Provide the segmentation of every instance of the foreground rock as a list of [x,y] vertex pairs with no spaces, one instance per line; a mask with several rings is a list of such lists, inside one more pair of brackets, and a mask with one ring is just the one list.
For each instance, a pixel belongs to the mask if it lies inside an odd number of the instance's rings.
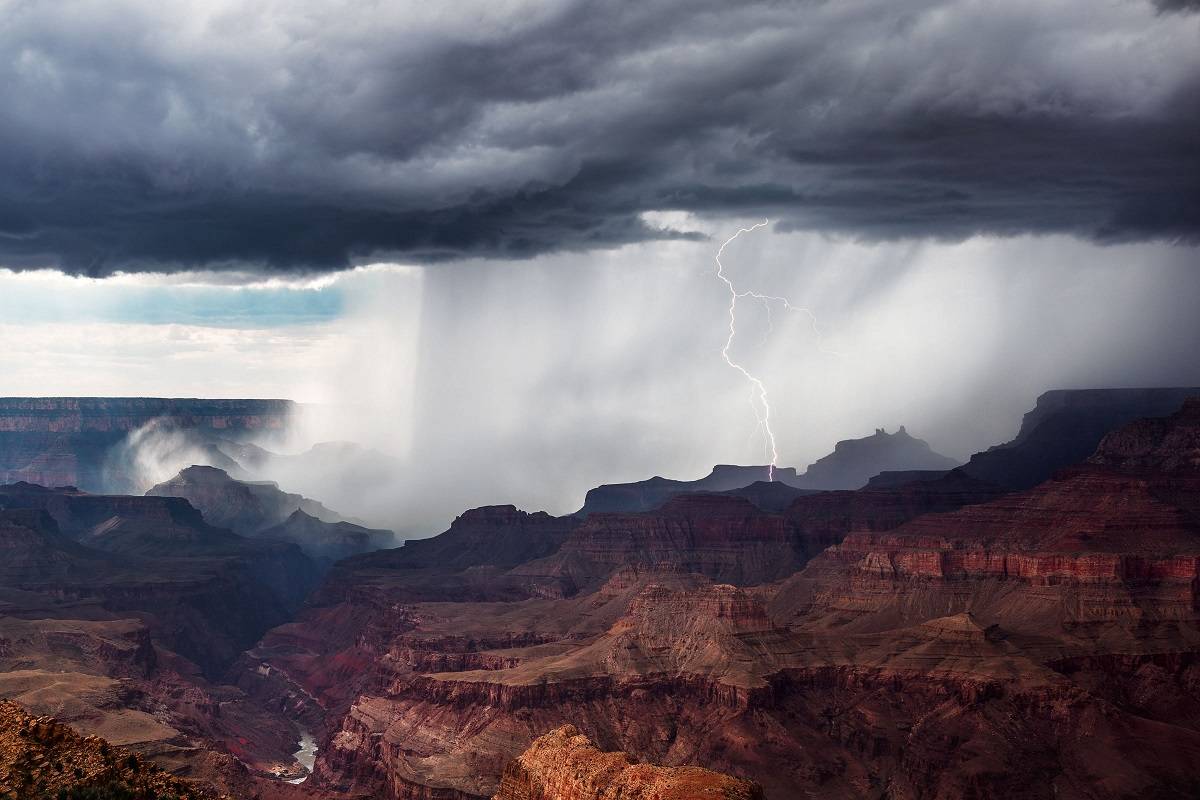
[[662,767],[638,763],[623,753],[603,753],[572,726],[567,725],[537,738],[522,755],[506,767],[494,800],[658,800],[762,800],[762,791],[753,784],[697,767]]
[[170,776],[137,754],[111,745],[103,739],[93,736],[84,737],[50,717],[33,717],[11,702],[0,700],[0,796],[34,799],[64,796],[69,792],[71,797],[100,797],[177,798],[181,800],[216,800],[217,796],[210,788]]

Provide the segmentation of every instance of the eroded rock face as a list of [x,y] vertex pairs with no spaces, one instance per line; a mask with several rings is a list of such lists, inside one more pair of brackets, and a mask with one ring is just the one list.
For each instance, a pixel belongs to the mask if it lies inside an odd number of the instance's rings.
[[637,763],[624,753],[605,753],[599,750],[573,726],[566,725],[537,738],[524,753],[505,768],[499,788],[492,800],[644,800],[695,800],[700,797],[715,800],[762,800],[762,791],[753,784],[697,767],[679,767],[669,768]]
[[706,575],[714,579],[743,585],[766,582],[792,573],[805,559],[805,544],[784,517],[765,513],[743,498],[712,494],[686,494],[670,499],[661,509],[643,514],[593,514],[572,532],[554,555],[519,566],[513,571],[542,586],[557,586],[564,595],[599,587],[616,569],[626,566]]
[[918,620],[935,609],[945,612],[967,611],[1017,630],[1056,629],[1060,626],[1124,622],[1129,625],[1172,620],[1193,621],[1197,613],[1196,585],[1200,577],[1200,520],[1193,511],[1200,505],[1200,403],[1191,403],[1170,418],[1140,421],[1108,436],[1088,463],[1063,472],[1034,489],[946,513],[922,516],[886,532],[852,532],[785,584],[772,609],[780,618],[811,620],[817,614],[859,627],[879,624],[880,618]]
[[1200,396],[1200,388],[1151,388],[1147,389],[1101,389],[1049,391],[1039,396],[1036,407],[1025,415],[1017,438],[974,455],[963,468],[966,473],[981,480],[1011,489],[1029,489],[1048,479],[1057,471],[1087,459],[1106,435],[1138,419],[1166,416],[1176,412],[1188,398]]

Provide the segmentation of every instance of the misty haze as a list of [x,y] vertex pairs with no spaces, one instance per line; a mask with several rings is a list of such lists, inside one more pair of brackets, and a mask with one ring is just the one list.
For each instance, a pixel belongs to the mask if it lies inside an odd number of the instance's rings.
[[793,798],[1185,798],[1200,795],[1200,30],[1200,7],[1175,0],[982,4],[965,0],[824,3],[417,3],[0,1],[0,561],[0,797],[27,800],[610,800],[789,800]]

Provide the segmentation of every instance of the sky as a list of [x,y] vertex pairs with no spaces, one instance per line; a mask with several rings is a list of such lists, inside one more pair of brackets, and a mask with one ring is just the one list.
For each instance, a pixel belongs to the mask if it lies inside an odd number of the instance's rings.
[[842,439],[902,425],[956,459],[1008,438],[1041,390],[1102,385],[1200,385],[1200,7],[1188,0],[1044,0],[1040,2],[557,2],[103,2],[0,0],[0,395],[280,396],[357,413],[326,413],[310,436],[355,438],[397,455],[406,466],[386,504],[418,528],[484,501],[569,512],[592,484],[652,476],[699,477],[715,462],[763,463],[769,452],[752,386],[721,357],[729,332],[729,290],[716,275],[715,252],[739,228],[769,223],[734,240],[721,259],[736,290],[789,298],[792,305],[741,297],[729,353],[764,383],[781,463],[803,467]]

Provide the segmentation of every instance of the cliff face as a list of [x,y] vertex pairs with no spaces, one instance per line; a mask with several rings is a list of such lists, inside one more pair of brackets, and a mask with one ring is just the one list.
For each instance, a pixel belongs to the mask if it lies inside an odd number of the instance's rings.
[[199,442],[218,437],[236,439],[285,430],[296,407],[287,400],[214,400],[139,398],[0,398],[0,483],[23,481],[48,486],[75,486],[98,492],[139,490],[133,468],[119,448],[129,434],[154,422],[165,429],[195,433]]
[[982,618],[1033,631],[1047,627],[1123,621],[1127,623],[1195,619],[1198,602],[1195,586],[1200,585],[1200,519],[1194,513],[1200,501],[1200,403],[1190,403],[1172,417],[1136,422],[1106,437],[1090,462],[1063,472],[1034,489],[946,513],[922,516],[886,532],[853,532],[786,583],[776,600],[775,612],[788,617],[852,619],[857,627],[876,625],[882,613],[889,619],[917,619],[932,609],[971,611]]
[[571,725],[554,730],[536,739],[524,753],[505,768],[499,789],[492,800],[655,800],[691,800],[702,797],[714,800],[762,800],[762,790],[750,783],[696,767],[680,767],[668,768],[636,763],[624,753],[603,753]]
[[1106,389],[1049,391],[1040,396],[1034,409],[1025,415],[1019,433],[1014,440],[974,455],[962,469],[973,477],[1012,489],[1028,489],[1049,478],[1058,470],[1089,458],[1105,435],[1141,418],[1162,417],[1176,412],[1189,397],[1200,396],[1200,388],[1154,388],[1150,389]]
[[557,585],[565,595],[597,587],[613,572],[623,566],[696,573],[737,584],[760,583],[790,574],[804,561],[804,546],[783,517],[764,513],[743,498],[711,494],[691,494],[672,498],[660,510],[643,514],[593,514],[574,530],[554,555],[519,566],[515,572],[543,585]]

